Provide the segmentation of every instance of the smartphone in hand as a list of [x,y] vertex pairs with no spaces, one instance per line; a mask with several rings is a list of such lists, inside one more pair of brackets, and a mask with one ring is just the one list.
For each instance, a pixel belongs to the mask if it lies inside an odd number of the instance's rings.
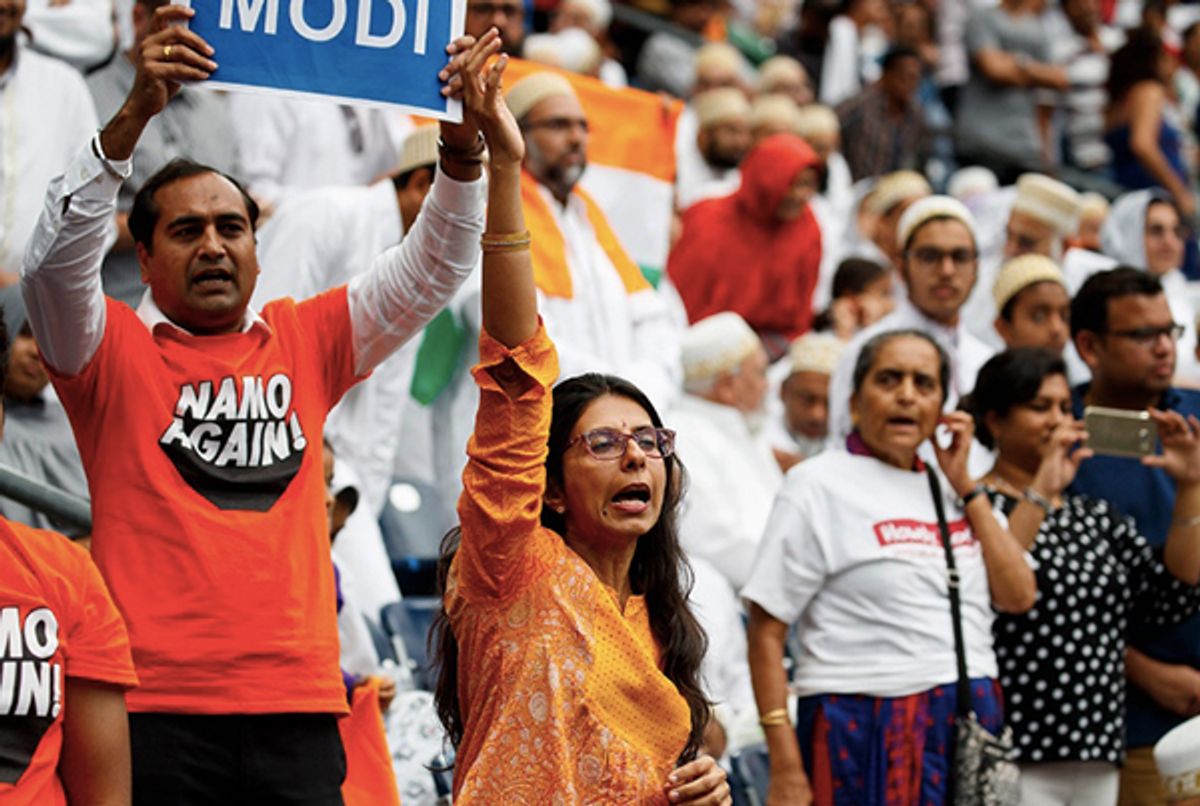
[[1147,411],[1130,410],[1093,406],[1087,406],[1084,412],[1084,423],[1088,435],[1087,447],[1099,454],[1129,457],[1141,457],[1155,453],[1157,442],[1157,427]]

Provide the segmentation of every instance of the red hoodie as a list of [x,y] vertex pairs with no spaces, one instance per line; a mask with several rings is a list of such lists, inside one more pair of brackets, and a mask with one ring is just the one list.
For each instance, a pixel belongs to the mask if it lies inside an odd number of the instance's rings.
[[691,323],[722,311],[736,311],[761,335],[782,335],[790,340],[809,329],[812,317],[811,300],[818,277],[821,254],[820,230],[812,211],[808,206],[792,221],[779,221],[775,213],[797,175],[805,168],[821,168],[820,159],[804,141],[794,135],[780,134],[763,139],[747,156],[741,165],[742,185],[731,195],[699,202],[684,212],[682,235],[668,258],[668,273],[683,299]]

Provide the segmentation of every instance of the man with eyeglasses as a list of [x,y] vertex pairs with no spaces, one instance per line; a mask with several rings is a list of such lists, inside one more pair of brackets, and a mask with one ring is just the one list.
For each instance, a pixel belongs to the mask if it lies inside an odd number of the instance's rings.
[[601,209],[578,185],[587,165],[588,123],[585,111],[569,82],[558,74],[541,71],[516,82],[505,97],[524,134],[526,151],[522,181],[522,197],[526,219],[533,238],[533,260],[539,295],[539,310],[558,349],[562,378],[586,372],[611,372],[636,383],[660,409],[668,409],[676,398],[681,380],[678,330],[659,292],[650,285],[622,246]]
[[[1200,392],[1172,387],[1176,361],[1176,342],[1184,329],[1174,319],[1159,280],[1146,272],[1126,266],[1090,276],[1071,303],[1071,331],[1078,353],[1092,372],[1092,381],[1073,390],[1076,417],[1089,405],[1135,410],[1153,407],[1174,410],[1188,417],[1200,415]],[[1127,652],[1127,722],[1128,760],[1122,772],[1122,803],[1154,804],[1167,802],[1154,766],[1151,747],[1172,727],[1200,712],[1200,615],[1179,624],[1165,627],[1154,623],[1150,617],[1130,622],[1130,647]],[[1071,491],[1109,501],[1137,522],[1138,530],[1159,552],[1165,544],[1175,502],[1175,485],[1163,469],[1145,466],[1139,459],[1099,455],[1082,463]]]
[[830,447],[840,448],[853,429],[849,409],[852,370],[861,346],[878,333],[902,329],[917,329],[930,334],[944,348],[952,361],[951,383],[946,402],[952,409],[958,398],[972,389],[978,371],[994,351],[971,333],[961,312],[976,282],[978,252],[975,221],[968,209],[960,202],[947,196],[929,196],[913,203],[900,218],[897,230],[897,246],[901,252],[900,275],[905,284],[907,295],[892,313],[857,334],[840,357],[830,381]]

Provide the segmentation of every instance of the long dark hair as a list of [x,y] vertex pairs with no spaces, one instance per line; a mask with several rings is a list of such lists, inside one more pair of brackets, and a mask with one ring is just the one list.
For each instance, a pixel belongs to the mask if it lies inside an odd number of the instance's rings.
[[[686,745],[680,755],[680,763],[691,760],[697,754],[712,707],[702,688],[700,670],[707,647],[707,637],[687,603],[694,579],[678,538],[679,505],[686,485],[686,472],[676,456],[663,459],[666,472],[664,500],[658,520],[648,532],[639,538],[629,574],[633,593],[644,595],[651,629],[659,647],[661,669],[687,702],[691,717],[691,729]],[[573,428],[590,404],[606,394],[626,398],[643,408],[657,428],[664,424],[648,398],[636,386],[618,377],[591,373],[565,380],[554,388],[546,467],[548,484],[563,485],[563,459]],[[436,615],[429,639],[436,679],[434,690],[437,713],[453,744],[458,747],[463,735],[463,721],[458,698],[458,644],[443,606]],[[444,596],[450,565],[462,535],[458,526],[443,538],[438,570],[439,589]],[[541,525],[565,537],[565,517],[542,503]]]

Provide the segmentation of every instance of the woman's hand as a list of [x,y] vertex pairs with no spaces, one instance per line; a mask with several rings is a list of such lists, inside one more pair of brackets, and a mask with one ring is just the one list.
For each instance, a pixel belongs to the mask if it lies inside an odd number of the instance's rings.
[[772,769],[768,788],[765,806],[810,806],[813,802],[813,796],[808,780],[801,771],[791,775],[781,774]]
[[711,756],[703,755],[693,761],[677,768],[668,776],[668,783],[665,788],[668,798],[672,804],[692,804],[696,806],[729,806],[732,802],[731,791],[727,781],[726,773]]
[[455,54],[451,62],[438,76],[447,84],[442,89],[443,95],[463,101],[463,122],[458,125],[442,122],[442,136],[446,144],[467,150],[474,145],[477,132],[481,132],[488,145],[493,166],[499,164],[520,165],[524,155],[524,141],[517,123],[503,98],[501,80],[508,61],[507,55],[502,55],[490,68],[486,62],[502,47],[499,32],[493,27],[477,41],[470,37],[462,37],[449,46],[448,52]]
[[942,448],[935,434],[932,439],[938,463],[957,496],[961,497],[967,494],[974,486],[974,481],[969,474],[968,465],[969,452],[974,433],[974,424],[970,414],[956,411],[943,416],[939,423],[949,431],[952,437],[950,445],[946,448]]
[[1148,412],[1157,425],[1159,439],[1162,445],[1162,454],[1143,457],[1142,461],[1144,465],[1163,469],[1177,482],[1183,484],[1194,484],[1200,482],[1200,439],[1196,436],[1200,428],[1200,420],[1191,414],[1186,421],[1180,413],[1150,408]]
[[1071,419],[1062,423],[1053,431],[1036,473],[1030,485],[1034,491],[1049,499],[1059,496],[1070,484],[1074,479],[1082,461],[1093,456],[1094,452],[1080,445],[1088,436],[1081,421]]

